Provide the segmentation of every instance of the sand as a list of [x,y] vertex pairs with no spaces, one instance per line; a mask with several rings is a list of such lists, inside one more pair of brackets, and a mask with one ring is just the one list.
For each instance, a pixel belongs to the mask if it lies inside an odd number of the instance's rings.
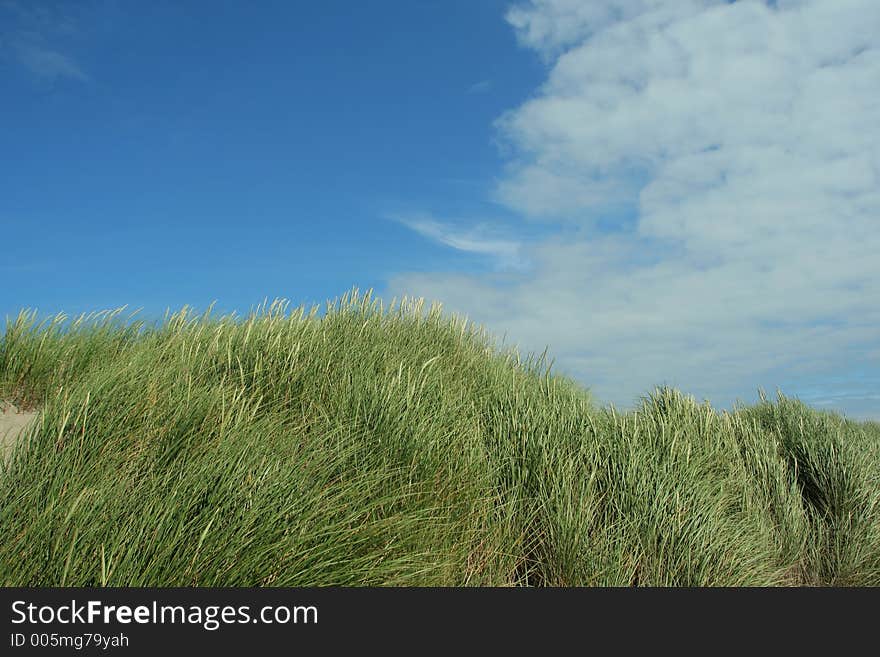
[[36,417],[37,413],[30,411],[21,411],[13,405],[0,400],[0,458],[5,458],[10,453],[15,441],[23,429]]

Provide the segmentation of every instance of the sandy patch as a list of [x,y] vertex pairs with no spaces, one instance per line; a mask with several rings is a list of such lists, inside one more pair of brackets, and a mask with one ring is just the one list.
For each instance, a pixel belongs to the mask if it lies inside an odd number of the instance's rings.
[[36,417],[37,413],[30,411],[21,411],[13,405],[0,400],[0,457],[5,458],[10,453],[15,441],[23,429]]

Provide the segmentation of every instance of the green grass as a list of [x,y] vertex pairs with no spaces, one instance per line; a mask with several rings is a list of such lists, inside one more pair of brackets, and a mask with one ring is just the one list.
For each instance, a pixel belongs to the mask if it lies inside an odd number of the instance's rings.
[[785,397],[722,413],[668,388],[655,389],[629,414],[596,406],[585,389],[553,373],[543,358],[521,359],[476,327],[410,300],[389,309],[355,290],[319,313],[277,302],[243,318],[179,311],[159,325],[140,324],[118,311],[67,321],[62,316],[41,322],[27,311],[8,324],[0,346],[0,397],[42,410],[0,473],[0,583],[9,586],[622,585],[880,585],[880,424],[852,422]]

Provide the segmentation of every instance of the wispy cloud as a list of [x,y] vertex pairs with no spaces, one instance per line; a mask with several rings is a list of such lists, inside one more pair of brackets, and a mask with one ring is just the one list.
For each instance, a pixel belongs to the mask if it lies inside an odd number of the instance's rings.
[[[801,372],[832,371],[843,359],[879,367],[880,325],[880,123],[880,5],[874,0],[779,0],[773,7],[758,1],[686,0],[672,3],[659,0],[533,0],[512,9],[507,16],[522,44],[539,52],[549,64],[548,78],[534,97],[498,118],[497,132],[513,154],[493,193],[495,200],[531,220],[567,224],[575,237],[549,238],[528,245],[533,264],[528,279],[512,279],[502,288],[480,275],[404,275],[391,282],[392,292],[430,296],[513,338],[529,350],[550,345],[560,367],[584,380],[601,397],[626,406],[657,383],[669,382],[721,404],[754,395],[756,385],[771,387],[781,372],[791,381]],[[609,231],[599,220],[624,206],[635,218]]]
[[18,59],[23,66],[34,75],[54,81],[59,78],[66,78],[83,81],[89,80],[87,76],[73,58],[51,49],[31,44],[20,44],[15,48]]
[[25,263],[20,264],[12,263],[8,263],[0,264],[0,271],[10,273],[22,274],[37,273],[44,273],[50,271],[53,266],[49,263],[44,261],[39,262]]
[[486,93],[491,90],[492,82],[488,79],[477,82],[473,84],[468,87],[468,93],[473,94],[477,94]]
[[438,221],[426,213],[407,216],[389,214],[388,218],[398,222],[419,234],[431,240],[460,251],[487,256],[493,259],[497,268],[504,269],[519,269],[525,265],[520,242],[499,238],[492,229],[483,224],[466,228]]
[[63,6],[44,5],[35,3],[24,3],[7,0],[0,4],[0,47],[34,77],[51,82],[63,79],[86,81],[90,78],[72,54],[66,52],[69,39],[80,35],[75,20],[63,11]]

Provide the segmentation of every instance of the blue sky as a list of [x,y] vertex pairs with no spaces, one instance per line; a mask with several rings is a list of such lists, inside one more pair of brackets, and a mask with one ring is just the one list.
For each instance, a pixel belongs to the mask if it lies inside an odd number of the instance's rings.
[[449,253],[387,218],[387,214],[427,205],[435,211],[474,213],[487,207],[482,188],[498,169],[500,157],[492,143],[491,122],[504,108],[522,101],[540,81],[542,69],[533,54],[517,48],[514,34],[502,20],[502,2],[262,3],[258,12],[246,3],[5,3],[2,7],[3,53],[0,80],[5,129],[0,134],[0,147],[7,155],[0,165],[0,215],[7,238],[18,247],[3,265],[10,285],[3,291],[2,312],[24,305],[67,311],[128,304],[157,309],[186,303],[245,308],[267,295],[321,301],[355,285],[379,288],[391,273],[453,263],[454,267],[481,268],[481,262]]
[[72,313],[128,305],[154,314],[186,304],[245,312],[268,296],[309,304],[334,298],[352,287],[435,298],[529,352],[549,346],[559,369],[589,385],[601,400],[627,407],[656,384],[670,383],[721,406],[755,399],[758,386],[798,396],[817,406],[880,419],[880,223],[880,28],[880,6],[873,0],[680,0],[385,1],[381,2],[47,2],[0,0],[0,234],[2,241],[0,315],[23,308]]

